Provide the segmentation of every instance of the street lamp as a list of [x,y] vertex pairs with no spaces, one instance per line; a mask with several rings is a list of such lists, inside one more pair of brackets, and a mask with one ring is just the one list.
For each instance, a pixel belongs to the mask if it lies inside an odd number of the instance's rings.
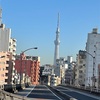
[[89,52],[85,51],[86,53],[90,55],[93,59],[93,73],[92,82],[92,86],[95,87],[95,78],[94,74],[95,68],[94,69],[95,65],[95,62],[94,61],[95,57],[91,54]]
[[39,49],[36,47],[32,48],[29,48],[21,52],[20,57],[21,55],[21,60],[20,73],[20,86],[21,84],[21,78],[22,66],[22,56],[24,53],[25,52],[32,49]]
[[21,55],[22,54],[27,51],[33,49],[38,49],[38,47],[33,47],[35,48],[29,48],[23,51],[22,51]]

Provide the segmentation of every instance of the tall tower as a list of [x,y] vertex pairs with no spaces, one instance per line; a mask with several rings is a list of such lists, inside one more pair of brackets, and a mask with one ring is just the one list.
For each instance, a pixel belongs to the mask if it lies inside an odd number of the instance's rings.
[[2,9],[0,7],[0,25],[1,27],[2,19]]
[[56,60],[59,59],[59,47],[60,43],[59,36],[60,31],[59,24],[59,12],[58,14],[58,20],[57,25],[56,36],[56,40],[54,41],[55,47],[54,60],[54,66],[56,66]]

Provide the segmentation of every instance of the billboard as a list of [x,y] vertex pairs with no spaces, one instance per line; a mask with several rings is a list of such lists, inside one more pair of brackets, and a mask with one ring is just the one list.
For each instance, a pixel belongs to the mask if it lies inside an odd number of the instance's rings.
[[42,74],[43,75],[51,75],[52,71],[52,67],[49,66],[45,66],[43,71]]

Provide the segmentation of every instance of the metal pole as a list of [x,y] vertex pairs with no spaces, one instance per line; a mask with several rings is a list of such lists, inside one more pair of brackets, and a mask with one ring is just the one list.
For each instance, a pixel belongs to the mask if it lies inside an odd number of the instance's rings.
[[93,70],[92,83],[92,87],[95,87],[95,78],[94,73],[95,67],[94,69],[95,65],[95,62],[94,61],[95,57],[93,55],[86,51],[86,53],[90,55],[93,59]]
[[21,86],[21,81],[22,77],[21,79],[22,67],[22,54],[24,54],[24,52],[25,52],[32,49],[39,49],[36,47],[32,48],[29,48],[21,52],[23,53],[20,54],[21,58],[20,56],[21,60],[20,64],[21,62],[20,70],[20,84]]
[[93,57],[93,85],[91,86],[95,87],[95,79],[94,72],[95,68],[94,70],[95,65],[94,58],[96,57]]

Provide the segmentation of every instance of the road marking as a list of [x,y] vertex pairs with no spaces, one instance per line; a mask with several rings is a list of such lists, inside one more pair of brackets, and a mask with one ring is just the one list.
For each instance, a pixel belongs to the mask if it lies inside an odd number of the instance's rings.
[[57,90],[61,92],[61,93],[66,95],[67,96],[71,98],[75,98],[70,95],[65,93],[59,89],[55,89]]
[[[68,88],[67,86],[66,89],[67,89],[74,92],[84,95],[88,96],[89,97],[95,98],[96,99],[100,99],[100,97],[90,94],[80,91]],[[58,86],[61,87],[65,89],[63,86]]]
[[53,93],[53,95],[54,95],[61,100],[64,100],[62,99],[50,90],[47,86],[44,86],[48,88],[47,89]]
[[30,92],[24,97],[26,97],[32,92],[35,87],[35,85]]

